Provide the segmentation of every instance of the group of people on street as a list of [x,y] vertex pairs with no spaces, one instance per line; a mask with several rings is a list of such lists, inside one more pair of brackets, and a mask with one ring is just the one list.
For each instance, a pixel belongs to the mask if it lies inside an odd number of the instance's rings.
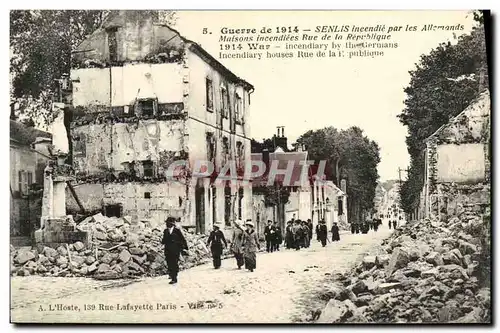
[[285,247],[288,249],[292,249],[299,250],[302,248],[306,248],[310,247],[312,237],[312,233],[313,225],[311,220],[304,221],[292,219],[293,220],[288,221],[285,233]]
[[[321,243],[324,248],[327,245],[328,235],[328,230],[326,224],[327,223],[323,220],[322,219],[316,227],[317,240]],[[332,242],[339,241],[340,241],[339,227],[338,227],[337,223],[334,222],[331,229],[332,237]]]
[[[240,269],[244,266],[248,271],[253,272],[256,268],[256,254],[260,247],[259,238],[252,221],[248,220],[244,223],[239,220],[234,223],[234,230],[231,241],[231,251],[234,255],[237,268]],[[188,245],[184,236],[181,230],[175,226],[177,220],[171,216],[166,219],[166,228],[163,233],[162,243],[164,246],[164,252],[170,284],[177,283],[179,268],[179,260],[181,254],[187,255]],[[285,233],[285,245],[287,249],[293,249],[297,250],[310,247],[313,234],[313,225],[311,220],[303,221],[293,219],[287,222],[287,227]],[[228,245],[224,233],[220,230],[222,223],[215,223],[211,232],[207,240],[207,245],[212,253],[213,265],[215,269],[221,268],[221,258],[223,251]],[[280,245],[283,241],[283,237],[281,229],[278,224],[269,220],[264,232],[267,252],[279,251]],[[325,220],[321,220],[316,228],[317,239],[325,248],[328,238],[328,232]],[[332,241],[340,241],[339,228],[334,222],[331,229],[332,235]]]
[[379,226],[383,225],[382,224],[382,220],[377,218],[373,218],[375,219],[365,221],[360,223],[352,222],[351,225],[351,233],[353,234],[357,234],[361,232],[361,233],[366,234],[370,231],[368,230],[378,231]]
[[268,223],[264,230],[264,234],[266,243],[266,248],[267,252],[270,252],[279,251],[281,243],[282,243],[283,239],[281,228],[279,226],[277,222],[274,222],[274,223],[270,220],[268,220]]
[[391,226],[392,224],[392,228],[395,229],[396,229],[397,225],[397,220],[395,219],[391,220],[389,220],[388,223],[389,229],[391,229]]
[[[246,269],[252,272],[256,269],[256,253],[260,248],[258,236],[254,228],[254,224],[251,220],[247,220],[243,228],[241,220],[235,223],[235,228],[231,242],[231,251],[234,255],[238,269],[240,269],[244,265]],[[207,240],[207,248],[209,245],[212,255],[214,268],[218,270],[221,266],[221,258],[224,248],[227,248],[227,242],[222,231],[220,229],[221,223],[215,223],[211,232]]]

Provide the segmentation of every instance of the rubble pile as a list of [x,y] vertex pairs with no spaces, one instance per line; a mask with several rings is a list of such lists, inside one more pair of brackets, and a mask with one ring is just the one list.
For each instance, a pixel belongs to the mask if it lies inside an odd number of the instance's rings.
[[[89,217],[78,225],[78,229],[89,232],[91,240],[87,246],[81,242],[60,245],[55,248],[47,246],[28,247],[16,249],[11,245],[11,274],[19,276],[35,275],[50,276],[87,276],[99,279],[107,279],[128,278],[140,276],[154,276],[167,274],[162,241],[163,229],[151,227],[141,222],[131,224],[129,218],[105,217],[100,214]],[[185,269],[205,263],[211,260],[210,250],[206,247],[207,235],[198,234],[182,229],[189,248],[186,255],[181,255],[180,268]],[[229,250],[225,248],[223,258],[230,256]]]
[[[426,220],[409,223],[399,228],[383,243],[384,253],[374,256],[366,256],[356,268],[347,274],[337,274],[325,295],[330,300],[316,320],[321,323],[420,323],[424,322],[441,323],[484,323],[491,322],[489,281],[484,278],[484,265],[489,273],[490,265],[484,261],[484,252],[489,250],[489,246],[481,239],[485,226],[482,218],[472,213],[459,217],[455,217],[446,222],[438,222]],[[490,216],[484,216],[485,221]]]

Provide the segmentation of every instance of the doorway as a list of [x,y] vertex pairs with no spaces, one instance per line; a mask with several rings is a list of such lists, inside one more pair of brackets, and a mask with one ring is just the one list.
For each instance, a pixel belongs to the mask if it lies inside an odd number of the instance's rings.
[[204,233],[205,231],[205,188],[202,186],[197,186],[195,192],[195,198],[196,220],[196,232],[199,233]]

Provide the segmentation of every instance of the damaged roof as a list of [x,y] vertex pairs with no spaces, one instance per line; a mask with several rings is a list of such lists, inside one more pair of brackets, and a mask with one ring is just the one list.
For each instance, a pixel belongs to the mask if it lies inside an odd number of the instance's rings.
[[19,122],[13,121],[15,120],[10,120],[10,139],[20,144],[24,145],[29,146],[35,142],[38,137],[49,138],[50,140],[52,136],[49,132],[42,131],[32,127],[27,126]]
[[465,116],[470,116],[470,113],[475,110],[477,106],[484,106],[479,108],[482,116],[486,115],[490,113],[490,93],[488,89],[485,90],[461,112],[456,116],[450,119],[447,123],[443,125],[431,135],[424,140],[425,143],[441,134],[445,129],[457,123]]
[[[156,11],[148,10],[118,10],[112,12],[102,24],[100,28],[93,33],[76,48],[75,54],[81,53],[85,53],[94,51],[92,40],[94,38],[99,38],[106,30],[125,26],[129,22],[150,20]],[[162,27],[170,30],[176,36],[174,36],[162,41],[160,36],[154,36],[155,41],[159,43],[173,43],[173,40],[177,38],[182,43],[186,44],[188,48],[199,56],[210,65],[219,71],[230,80],[241,85],[250,90],[254,90],[254,86],[245,80],[239,77],[217,60],[197,43],[184,37],[181,33],[166,24],[157,22],[153,22],[153,25]]]

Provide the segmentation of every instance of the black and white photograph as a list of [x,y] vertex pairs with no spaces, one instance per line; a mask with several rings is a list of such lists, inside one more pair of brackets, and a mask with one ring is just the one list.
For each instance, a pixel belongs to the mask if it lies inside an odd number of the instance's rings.
[[492,34],[489,10],[140,10],[12,9],[9,13],[10,135],[10,322],[14,324],[280,324],[339,325],[492,324],[491,98]]

